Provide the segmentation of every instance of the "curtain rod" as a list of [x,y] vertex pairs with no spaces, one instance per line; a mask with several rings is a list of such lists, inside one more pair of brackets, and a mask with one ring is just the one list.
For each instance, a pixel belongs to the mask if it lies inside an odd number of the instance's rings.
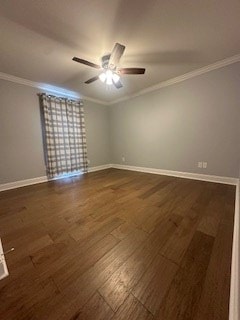
[[49,94],[43,93],[37,93],[37,95],[41,97],[42,96],[50,97],[61,100],[66,100],[76,102],[80,102],[80,104],[83,104],[83,100],[79,98],[78,100],[78,98],[74,99],[72,99],[65,97],[61,97]]

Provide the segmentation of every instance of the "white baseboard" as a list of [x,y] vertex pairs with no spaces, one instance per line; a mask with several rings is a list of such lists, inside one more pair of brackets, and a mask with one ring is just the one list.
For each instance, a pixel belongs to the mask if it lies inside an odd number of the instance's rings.
[[[0,192],[8,190],[22,187],[32,185],[49,181],[54,180],[58,180],[66,178],[65,176],[57,177],[52,179],[48,179],[47,176],[42,176],[40,177],[39,177],[28,179],[12,182],[4,184],[0,184]],[[91,166],[88,170],[88,172],[93,172],[102,170],[106,169],[111,168],[111,164],[105,164],[107,165],[103,165],[92,167]],[[71,175],[66,176],[69,178],[80,174],[82,173],[75,173]]]
[[238,181],[238,178],[226,177],[211,175],[209,175],[194,173],[183,172],[167,170],[151,168],[143,167],[132,166],[116,164],[112,164],[112,168],[127,170],[134,171],[149,173],[169,176],[178,177],[189,179],[204,181],[211,182],[220,183],[224,184],[237,185]]
[[233,238],[232,256],[231,273],[231,286],[230,293],[229,316],[229,320],[239,320],[240,318],[240,274],[239,276],[240,270],[240,253],[239,255],[240,249],[240,209],[239,205],[240,191],[239,180],[237,186],[236,190],[235,209],[234,227]]
[[[182,172],[167,170],[151,168],[124,165],[116,164],[106,164],[101,166],[90,167],[87,172],[93,172],[107,169],[112,168],[127,170],[142,172],[155,174],[171,176],[184,178],[211,182],[227,184],[233,185],[237,185],[238,181],[238,178],[224,177],[211,175],[207,175],[194,173]],[[17,181],[4,184],[0,184],[0,192],[3,191],[17,188],[35,184],[41,183],[49,181],[46,175],[41,177],[39,177],[23,180]],[[58,177],[51,180],[55,180],[63,179],[66,177]],[[76,173],[72,176],[79,175]]]
[[30,185],[46,182],[48,181],[47,176],[41,176],[43,177],[38,177],[29,179],[12,182],[4,184],[0,184],[0,192],[3,191],[13,189]]
[[90,167],[88,170],[89,173],[102,170],[108,169],[112,167],[112,165],[110,164],[106,164],[104,165],[97,166],[93,167]]
[[9,274],[5,258],[4,254],[3,245],[2,247],[1,237],[0,239],[0,280],[1,280],[8,276]]

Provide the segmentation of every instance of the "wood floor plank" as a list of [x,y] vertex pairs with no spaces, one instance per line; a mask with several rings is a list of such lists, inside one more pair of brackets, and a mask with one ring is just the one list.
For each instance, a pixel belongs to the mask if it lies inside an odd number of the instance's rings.
[[213,195],[210,201],[202,215],[200,217],[200,222],[197,229],[198,230],[202,232],[213,236],[215,238],[218,230],[218,227],[222,217],[223,211],[223,209],[225,205],[225,200],[223,196],[219,196],[218,194],[214,195]]
[[[59,320],[62,319],[69,319],[71,314],[76,314],[87,302],[91,298],[98,288],[102,286],[105,281],[116,271],[146,238],[146,234],[138,230],[131,234],[109,251],[110,252],[96,262],[94,266],[93,266],[72,283],[64,289],[63,293],[57,296],[52,300],[47,302],[47,306],[39,308],[38,312],[42,318],[45,317],[50,320],[55,319]],[[50,311],[46,314],[46,310]]]
[[139,198],[144,199],[148,198],[150,196],[156,192],[160,190],[171,183],[172,182],[168,180],[164,180],[160,182],[156,184],[156,185],[152,187],[146,192],[139,197]]
[[102,229],[105,229],[105,234],[108,234],[122,224],[124,221],[118,218],[111,217],[106,220],[102,222],[103,221],[89,221],[89,223],[75,227],[74,230],[69,233],[72,238],[76,241],[82,241],[89,237],[93,234],[98,233],[99,229],[101,234]]
[[71,316],[71,320],[103,320],[110,319],[113,317],[114,313],[110,307],[109,307],[105,301],[98,292],[96,292],[93,297],[89,300],[87,304],[85,304],[83,308],[72,317]]
[[60,290],[64,290],[68,286],[80,277],[90,268],[99,260],[113,248],[117,245],[118,241],[112,235],[108,235],[102,239],[93,246],[86,251],[80,254],[77,259],[73,258],[74,259],[69,259],[69,261],[60,268],[52,274],[54,280]]
[[180,320],[193,319],[195,315],[201,295],[204,282],[212,250],[214,239],[213,237],[206,235],[200,232],[196,232],[182,261],[180,266],[162,302],[156,319],[173,320]]
[[112,319],[113,320],[151,320],[153,319],[153,315],[146,309],[144,307],[134,296],[130,294],[123,304]]
[[156,254],[160,252],[162,248],[169,239],[173,233],[177,230],[182,220],[182,217],[174,214],[167,214],[169,215],[164,215],[163,219],[160,222],[156,227],[155,229],[151,234],[146,241],[144,245],[149,248],[150,251],[154,251]]
[[136,227],[133,224],[126,222],[122,224],[118,227],[119,228],[114,229],[111,233],[114,237],[120,240],[122,240],[133,231]]
[[218,231],[216,236],[208,269],[199,306],[197,316],[193,319],[202,320],[211,320],[209,319],[223,320],[228,319],[229,305],[228,301],[226,301],[226,296],[229,296],[230,288],[231,257],[233,224],[233,210],[225,206],[225,214],[222,218],[219,225]]
[[141,247],[135,251],[126,261],[104,284],[99,290],[100,293],[115,312],[119,308],[128,296],[134,286],[139,280],[153,259],[153,255],[144,247]]
[[162,247],[160,251],[161,254],[170,260],[176,262],[174,263],[180,264],[180,262],[188,247],[194,234],[197,227],[199,218],[198,218],[197,214],[193,211],[192,210],[192,214],[188,213],[188,216],[184,217],[181,221],[176,229]]
[[143,276],[134,288],[133,287],[132,293],[150,312],[154,315],[156,314],[169,287],[178,269],[177,265],[163,257],[164,256],[157,255],[152,263]]
[[84,284],[90,282],[93,286],[93,287],[97,289],[101,287],[116,270],[131,256],[144,241],[146,239],[147,235],[143,232],[137,229],[136,230],[120,242],[99,260],[87,271],[78,279],[76,280],[74,284],[76,287],[80,287]]

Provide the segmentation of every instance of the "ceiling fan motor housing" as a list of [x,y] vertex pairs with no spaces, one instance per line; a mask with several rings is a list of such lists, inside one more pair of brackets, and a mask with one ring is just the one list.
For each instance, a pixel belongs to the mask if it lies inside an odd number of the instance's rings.
[[103,56],[102,55],[101,61],[102,59],[102,67],[106,69],[108,69],[108,66],[111,54],[107,54]]

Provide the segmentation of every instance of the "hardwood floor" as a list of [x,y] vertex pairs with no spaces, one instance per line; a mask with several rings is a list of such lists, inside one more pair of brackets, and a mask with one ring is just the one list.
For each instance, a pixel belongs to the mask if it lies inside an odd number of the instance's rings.
[[112,169],[63,180],[36,185],[0,193],[0,233],[5,251],[15,246],[15,251],[6,256],[10,276],[0,282],[0,319],[13,320],[61,320],[136,320],[228,320],[228,312],[235,187],[226,185]]

